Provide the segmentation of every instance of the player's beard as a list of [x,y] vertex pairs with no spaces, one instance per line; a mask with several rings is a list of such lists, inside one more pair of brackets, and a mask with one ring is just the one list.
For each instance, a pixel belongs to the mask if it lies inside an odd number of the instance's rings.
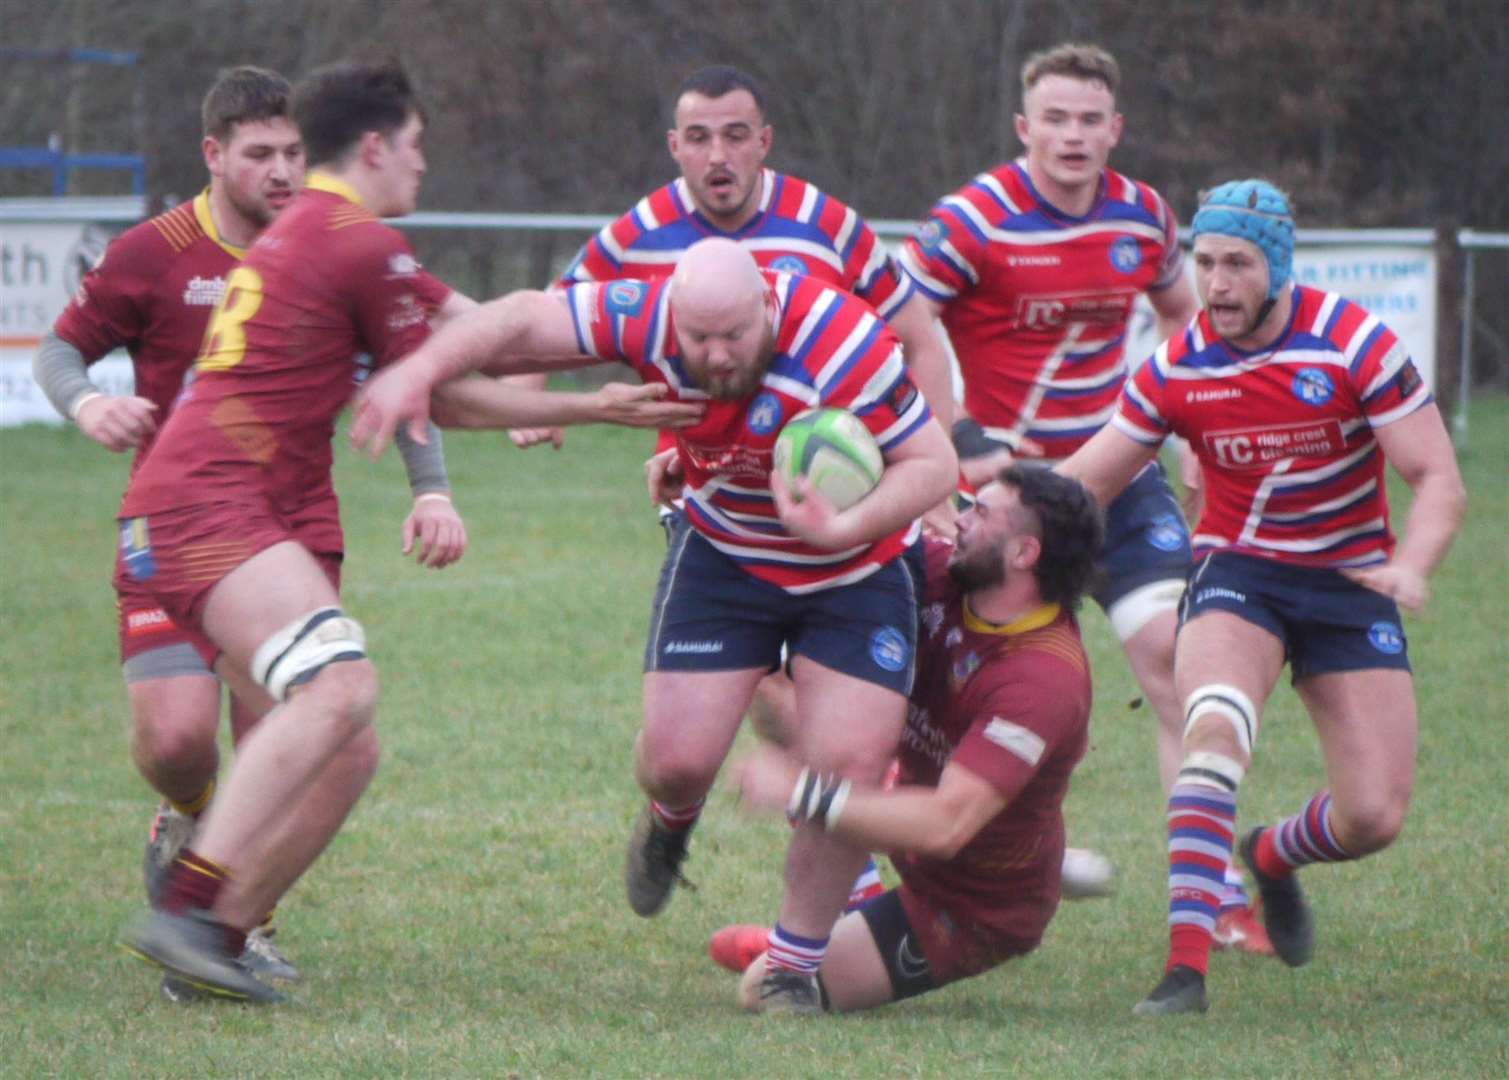
[[241,217],[255,225],[259,231],[272,223],[278,212],[265,198],[257,197],[248,199],[240,196],[232,190],[227,190],[227,197],[232,206]]
[[1006,576],[1004,548],[1008,538],[1003,538],[996,543],[964,552],[958,550],[947,566],[947,571],[952,581],[967,593],[995,587],[1004,583]]

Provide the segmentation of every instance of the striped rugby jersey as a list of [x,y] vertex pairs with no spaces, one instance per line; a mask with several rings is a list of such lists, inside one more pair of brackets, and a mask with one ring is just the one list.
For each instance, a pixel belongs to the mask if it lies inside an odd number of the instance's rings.
[[668,283],[631,280],[571,286],[564,290],[582,353],[629,364],[645,382],[662,382],[671,388],[666,400],[708,401],[708,412],[698,424],[674,433],[686,477],[685,510],[689,521],[707,540],[753,576],[798,594],[860,581],[903,551],[918,536],[918,523],[873,542],[837,552],[812,547],[791,536],[780,523],[769,487],[773,447],[782,426],[800,411],[821,405],[847,408],[874,434],[883,454],[900,445],[926,423],[931,413],[906,371],[899,340],[868,305],[811,277],[764,271],[778,307],[775,350],[759,388],[750,398],[713,402],[691,382],[682,365],[670,311]]
[[1111,418],[1128,369],[1123,345],[1137,295],[1172,285],[1183,271],[1175,217],[1156,190],[1106,169],[1094,205],[1084,217],[1066,216],[1037,194],[1022,159],[983,173],[938,204],[898,257],[903,269],[927,297],[944,306],[942,318],[957,356],[964,385],[964,410],[994,437],[1014,445],[1024,436],[1039,442],[1050,460],[1067,457]]
[[1215,334],[1204,311],[1180,334],[1165,342],[1127,383],[1113,424],[1133,439],[1152,445],[1173,431],[1187,439],[1199,457],[1207,479],[1206,503],[1192,542],[1197,556],[1219,548],[1305,565],[1354,566],[1386,561],[1393,549],[1384,481],[1384,459],[1372,431],[1413,413],[1434,400],[1399,339],[1373,315],[1336,294],[1297,285],[1289,327],[1271,348],[1255,353],[1240,352]]
[[639,200],[635,207],[605,227],[583,247],[557,284],[561,286],[629,278],[652,281],[670,275],[685,249],[708,236],[730,238],[749,250],[761,267],[776,271],[808,275],[861,297],[887,319],[903,305],[913,288],[860,214],[806,181],[767,168],[762,170],[759,210],[751,220],[732,233],[719,229],[697,210],[685,180],[681,177]]

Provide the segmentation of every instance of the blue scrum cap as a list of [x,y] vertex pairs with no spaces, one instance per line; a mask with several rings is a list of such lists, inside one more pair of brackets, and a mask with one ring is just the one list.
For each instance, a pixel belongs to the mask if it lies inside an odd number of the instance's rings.
[[1291,277],[1294,240],[1294,223],[1287,197],[1271,183],[1260,179],[1245,179],[1224,183],[1205,193],[1192,222],[1192,231],[1195,238],[1207,232],[1235,237],[1253,243],[1261,250],[1267,263],[1270,277],[1267,299],[1274,300]]

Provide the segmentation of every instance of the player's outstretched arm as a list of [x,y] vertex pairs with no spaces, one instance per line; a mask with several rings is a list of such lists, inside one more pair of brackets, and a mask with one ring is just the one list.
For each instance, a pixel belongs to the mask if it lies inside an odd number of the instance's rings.
[[373,457],[379,456],[400,424],[407,424],[416,441],[424,442],[424,424],[429,419],[430,395],[435,386],[464,374],[485,368],[495,374],[582,366],[594,361],[580,352],[570,314],[560,299],[538,291],[524,290],[491,301],[450,320],[415,351],[366,381],[357,398],[351,430],[352,443]]
[[1373,432],[1387,460],[1411,488],[1414,497],[1400,542],[1391,559],[1382,566],[1345,571],[1352,579],[1391,598],[1408,609],[1419,610],[1430,598],[1427,580],[1446,555],[1465,515],[1467,496],[1451,441],[1436,405],[1430,404],[1392,423],[1376,428]]
[[994,785],[959,764],[946,764],[937,787],[901,786],[889,790],[813,773],[788,752],[766,744],[734,765],[734,785],[742,806],[753,812],[783,812],[795,823],[813,821],[838,836],[872,850],[906,851],[938,859],[950,859],[1007,805],[1007,798]]
[[503,379],[479,375],[455,379],[437,386],[433,393],[435,415],[444,426],[475,429],[502,429],[594,423],[611,423],[625,426],[676,429],[698,422],[706,408],[701,402],[669,402],[662,400],[670,389],[663,384],[631,385],[611,382],[592,392],[555,392],[522,388]]
[[1157,453],[1158,446],[1146,444],[1133,439],[1115,427],[1114,423],[1105,425],[1094,436],[1067,459],[1055,466],[1055,471],[1074,478],[1083,483],[1103,506],[1108,505]]

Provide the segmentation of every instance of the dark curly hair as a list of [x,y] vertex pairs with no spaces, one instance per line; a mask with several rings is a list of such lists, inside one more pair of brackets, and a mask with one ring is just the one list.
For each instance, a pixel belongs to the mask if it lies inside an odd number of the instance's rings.
[[715,65],[699,69],[686,77],[680,84],[672,101],[672,126],[675,126],[674,108],[685,93],[694,93],[715,100],[740,89],[749,92],[763,121],[765,114],[765,97],[760,87],[752,77],[737,68],[726,65]]
[[1057,602],[1067,610],[1076,610],[1084,593],[1093,589],[1098,575],[1098,558],[1104,535],[1103,515],[1097,501],[1080,482],[1039,465],[1015,463],[1001,470],[996,480],[1016,491],[1021,508],[1035,519],[1027,529],[1040,537],[1041,551],[1034,572],[1044,602]]

